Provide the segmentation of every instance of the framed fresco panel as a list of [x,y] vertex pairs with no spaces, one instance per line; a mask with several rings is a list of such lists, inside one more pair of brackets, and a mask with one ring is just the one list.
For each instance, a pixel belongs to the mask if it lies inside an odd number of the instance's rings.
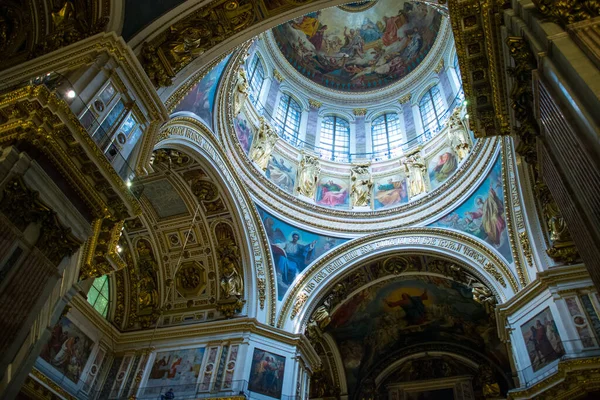
[[255,348],[253,355],[248,388],[250,392],[254,392],[275,398],[281,398],[283,384],[285,364],[285,357],[263,350]]
[[374,200],[374,206],[376,210],[386,208],[397,206],[408,202],[408,194],[406,176],[398,174],[380,178],[376,180],[373,186],[374,194],[373,196]]
[[248,154],[252,141],[254,133],[252,124],[248,122],[246,117],[242,112],[233,120],[234,127],[237,137],[244,152]]
[[521,326],[521,332],[526,346],[533,370],[535,372],[563,356],[565,354],[561,339],[559,334],[550,309],[548,307]]
[[145,386],[144,395],[156,395],[167,392],[171,388],[176,390],[175,394],[195,392],[200,370],[204,356],[205,348],[188,348],[161,352],[157,353],[148,376]]
[[50,338],[43,348],[40,357],[53,368],[62,374],[74,383],[78,383],[82,372],[87,362],[93,347],[94,343],[82,330],[66,317],[62,317],[54,327]]
[[328,176],[322,176],[319,182],[317,190],[316,203],[323,206],[337,208],[349,208],[349,184],[347,180]]
[[297,171],[297,166],[279,154],[274,152],[271,157],[265,172],[266,176],[270,180],[280,188],[290,194],[294,194],[294,188]]
[[431,189],[434,189],[438,187],[448,179],[458,168],[459,161],[454,152],[450,147],[445,147],[432,156],[428,163],[428,173],[431,185]]

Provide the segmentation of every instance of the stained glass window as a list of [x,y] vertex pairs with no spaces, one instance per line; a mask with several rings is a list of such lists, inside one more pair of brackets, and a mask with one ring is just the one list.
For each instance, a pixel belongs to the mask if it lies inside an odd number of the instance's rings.
[[373,152],[377,154],[384,153],[389,154],[390,151],[400,145],[402,138],[402,133],[400,127],[400,122],[397,113],[387,113],[374,119],[371,125],[372,131]]
[[327,116],[323,118],[322,123],[320,141],[320,146],[323,150],[323,156],[332,160],[341,159],[345,159],[348,157],[350,148],[349,144],[350,130],[349,122],[342,118],[335,116]]
[[108,312],[109,298],[109,293],[108,274],[103,276],[95,279],[92,286],[89,291],[87,297],[88,302],[99,312],[102,316],[107,317]]
[[261,61],[258,55],[255,55],[248,69],[248,83],[250,87],[250,92],[249,97],[253,104],[257,104],[261,91],[263,85],[264,77],[264,69]]
[[302,109],[299,103],[295,101],[292,97],[286,94],[282,94],[276,116],[276,124],[280,132],[287,140],[291,140],[292,144],[296,144],[294,139],[297,139],[299,134],[300,124]]
[[424,94],[419,103],[419,107],[424,131],[433,131],[440,128],[439,122],[439,118],[443,113],[444,106],[441,94],[437,86],[433,86]]

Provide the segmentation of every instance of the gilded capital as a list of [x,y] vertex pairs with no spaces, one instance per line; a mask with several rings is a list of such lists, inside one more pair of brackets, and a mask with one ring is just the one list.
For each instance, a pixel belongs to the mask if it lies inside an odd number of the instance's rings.
[[434,70],[435,73],[438,74],[443,70],[444,65],[444,61],[442,58]]
[[412,96],[410,93],[402,97],[398,100],[400,102],[398,103],[404,104],[410,101]]
[[353,110],[354,115],[359,116],[365,116],[367,112],[367,109],[365,108],[357,108]]
[[314,99],[309,99],[308,102],[309,102],[309,106],[312,108],[318,109],[322,106],[322,102],[319,101]]
[[284,79],[282,75],[281,75],[279,71],[274,69],[273,72],[273,76],[280,84]]

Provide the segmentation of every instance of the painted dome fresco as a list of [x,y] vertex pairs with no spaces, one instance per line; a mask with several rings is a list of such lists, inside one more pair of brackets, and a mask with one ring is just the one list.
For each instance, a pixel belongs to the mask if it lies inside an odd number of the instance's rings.
[[279,49],[292,66],[301,74],[314,82],[331,89],[349,92],[362,92],[383,88],[401,80],[419,65],[434,44],[440,28],[442,16],[439,12],[427,4],[407,1],[389,0],[379,0],[372,2],[362,2],[318,11],[285,23],[272,30]]

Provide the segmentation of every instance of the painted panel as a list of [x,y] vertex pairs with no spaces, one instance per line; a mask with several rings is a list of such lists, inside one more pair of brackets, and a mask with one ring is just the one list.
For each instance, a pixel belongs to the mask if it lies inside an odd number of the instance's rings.
[[374,183],[373,189],[374,191],[374,205],[376,210],[379,209],[397,206],[408,202],[408,195],[406,177],[403,175],[398,174],[378,179]]
[[289,161],[274,151],[271,157],[265,172],[267,178],[270,180],[280,188],[290,194],[294,194],[294,189],[297,172],[297,165]]
[[360,12],[351,7],[333,7],[314,12],[285,23],[273,29],[273,33],[278,46],[285,57],[296,70],[314,82],[333,89],[345,91],[362,91],[378,89],[394,83],[403,78],[418,66],[428,53],[436,39],[441,25],[441,16],[437,10],[425,4],[399,0],[378,0],[372,7]]
[[317,189],[316,199],[316,203],[320,205],[335,208],[349,208],[349,184],[348,180],[341,179],[329,176],[321,176]]
[[508,263],[512,263],[513,259],[507,230],[503,188],[501,157],[498,157],[487,177],[482,184],[473,194],[456,209],[428,226],[454,229],[473,236],[483,240],[496,249],[505,258]]
[[525,342],[533,371],[535,372],[564,355],[564,348],[550,309],[548,307],[536,315],[520,327]]
[[159,217],[162,218],[166,218],[187,213],[187,208],[185,203],[179,195],[177,191],[169,181],[164,179],[144,184],[144,195],[149,201]]
[[285,361],[285,357],[263,350],[255,348],[252,361],[248,388],[250,392],[254,392],[276,398],[281,398],[284,377]]
[[172,387],[177,387],[177,393],[188,392],[195,392],[199,374],[205,350],[205,348],[197,348],[193,349],[185,349],[162,352],[157,353],[145,386],[144,395],[151,395],[164,393]]
[[244,152],[248,154],[253,138],[254,132],[254,128],[248,121],[244,113],[239,113],[237,117],[233,120],[234,128],[237,137]]
[[280,300],[284,297],[285,293],[297,275],[301,273],[305,268],[318,258],[339,245],[347,241],[347,239],[335,238],[313,233],[299,228],[282,221],[257,206],[257,208],[264,226],[271,248],[278,287],[278,299]]
[[213,114],[216,92],[221,75],[231,55],[226,57],[201,79],[199,83],[195,86],[192,89],[175,108],[174,112],[187,111],[195,114],[202,119],[209,128],[213,129]]
[[451,147],[445,147],[431,158],[428,164],[428,171],[431,187],[432,190],[437,188],[449,178],[458,168],[459,161]]
[[339,347],[346,375],[350,397],[359,387],[362,374],[380,363],[385,362],[386,358],[408,346],[414,346],[428,342],[448,342],[465,346],[485,354],[500,365],[508,365],[506,349],[495,334],[496,326],[494,320],[487,314],[483,305],[473,300],[472,289],[460,283],[444,278],[423,276],[400,276],[391,281],[382,281],[362,290],[346,300],[333,313],[328,328]]
[[63,316],[53,328],[50,338],[43,348],[39,356],[52,367],[65,376],[74,383],[78,383],[82,372],[87,362],[94,344],[94,342],[85,334],[71,321],[66,317]]

